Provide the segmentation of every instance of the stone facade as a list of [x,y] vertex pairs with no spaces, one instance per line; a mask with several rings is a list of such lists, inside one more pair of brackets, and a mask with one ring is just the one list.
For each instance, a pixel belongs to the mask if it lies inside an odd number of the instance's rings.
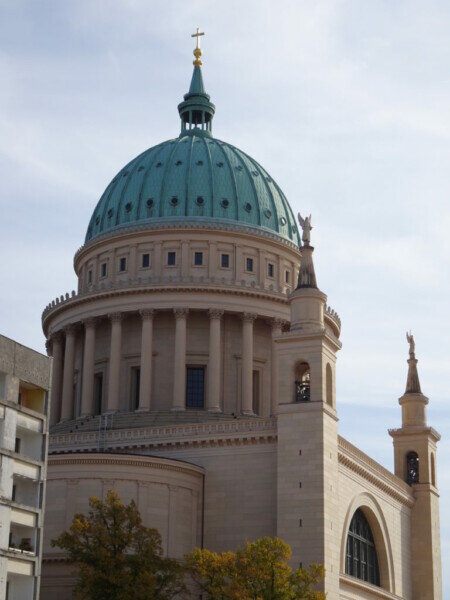
[[[69,600],[74,580],[70,565],[48,542],[69,526],[75,511],[86,510],[90,494],[104,497],[108,488],[115,488],[126,502],[135,498],[146,524],[159,528],[167,555],[177,557],[197,545],[222,552],[263,536],[280,536],[292,546],[292,566],[323,563],[327,569],[323,588],[331,599],[441,599],[438,494],[435,474],[437,433],[426,425],[423,399],[409,386],[402,400],[403,428],[394,431],[395,475],[338,436],[339,405],[335,385],[341,321],[317,286],[309,230],[302,233],[303,246],[297,246],[298,232],[291,210],[280,202],[284,196],[265,171],[241,152],[212,139],[211,120],[215,110],[205,93],[198,64],[190,90],[181,106],[182,137],[145,152],[114,178],[92,216],[86,244],[76,252],[74,264],[79,289],[52,301],[43,312],[43,327],[53,359],[53,402],[48,479],[49,490],[43,587],[47,599]],[[237,211],[231,220],[222,213],[231,202],[218,193],[226,187]],[[132,212],[143,205],[160,210],[149,218]],[[194,96],[202,98],[204,111],[185,109]],[[206,154],[192,165],[186,149]],[[166,153],[153,167],[146,157]],[[202,196],[192,196],[191,187],[204,186]],[[142,197],[147,185],[153,190],[151,199]],[[188,159],[188,177],[182,169]],[[169,187],[179,190],[171,198]]]

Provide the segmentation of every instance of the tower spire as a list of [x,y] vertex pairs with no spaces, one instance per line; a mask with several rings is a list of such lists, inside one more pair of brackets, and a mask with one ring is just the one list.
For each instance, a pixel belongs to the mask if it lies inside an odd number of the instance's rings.
[[210,96],[206,93],[201,69],[202,63],[201,59],[202,53],[200,46],[200,36],[206,35],[197,28],[197,32],[190,36],[196,38],[196,46],[193,51],[195,58],[193,62],[194,68],[190,85],[189,92],[184,95],[184,101],[178,105],[178,109],[182,124],[181,127],[181,136],[188,135],[211,135],[211,124],[215,111],[215,106],[210,101]]
[[417,366],[418,361],[415,357],[415,343],[414,338],[410,331],[406,333],[406,338],[409,344],[409,350],[408,369],[408,373],[405,394],[420,394],[421,390]]

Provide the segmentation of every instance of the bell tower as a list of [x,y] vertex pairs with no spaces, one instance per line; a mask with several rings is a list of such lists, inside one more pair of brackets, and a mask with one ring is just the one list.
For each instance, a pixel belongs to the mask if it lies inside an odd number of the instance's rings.
[[299,214],[299,221],[303,229],[300,268],[297,287],[290,297],[291,322],[289,332],[274,339],[279,373],[277,426],[278,430],[277,461],[277,535],[288,542],[293,550],[292,563],[296,568],[300,565],[306,568],[312,563],[324,564],[326,571],[324,590],[332,599],[339,596],[339,562],[340,542],[338,522],[338,446],[335,383],[336,354],[342,345],[326,320],[326,295],[318,289],[313,261],[313,248],[310,244],[311,216],[304,219]]
[[442,600],[441,559],[439,517],[439,496],[436,475],[436,445],[440,438],[439,432],[427,425],[426,408],[429,401],[421,390],[415,354],[415,343],[412,334],[406,334],[409,347],[408,372],[406,390],[398,402],[402,408],[402,427],[388,431],[393,438],[395,474],[409,484],[412,488],[415,499],[411,517],[411,563],[413,598],[419,600]]

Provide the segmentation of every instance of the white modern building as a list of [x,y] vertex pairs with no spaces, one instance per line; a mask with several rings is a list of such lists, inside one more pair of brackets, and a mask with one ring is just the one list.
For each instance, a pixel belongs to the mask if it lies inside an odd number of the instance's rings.
[[51,372],[51,359],[8,338],[0,335],[0,600],[39,600],[44,497],[46,474],[47,437],[47,418]]

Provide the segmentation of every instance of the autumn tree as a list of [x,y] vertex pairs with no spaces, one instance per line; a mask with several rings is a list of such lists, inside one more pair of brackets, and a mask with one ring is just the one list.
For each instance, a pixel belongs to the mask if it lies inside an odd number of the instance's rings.
[[324,576],[324,566],[312,564],[309,569],[292,569],[288,563],[291,557],[291,550],[288,544],[278,538],[266,537],[251,543],[247,542],[243,548],[238,548],[236,552],[226,552],[219,554],[203,549],[196,549],[187,555],[185,565],[193,580],[208,600],[324,600],[326,595],[314,589]]
[[104,503],[96,497],[90,497],[88,515],[75,514],[70,530],[63,533],[50,543],[66,551],[70,560],[78,569],[78,578],[75,590],[78,598],[94,600],[170,600],[184,591],[183,576],[183,567],[173,560],[163,556],[161,538],[157,530],[143,526],[139,512],[134,501],[127,505],[123,504],[115,491],[109,490]]

